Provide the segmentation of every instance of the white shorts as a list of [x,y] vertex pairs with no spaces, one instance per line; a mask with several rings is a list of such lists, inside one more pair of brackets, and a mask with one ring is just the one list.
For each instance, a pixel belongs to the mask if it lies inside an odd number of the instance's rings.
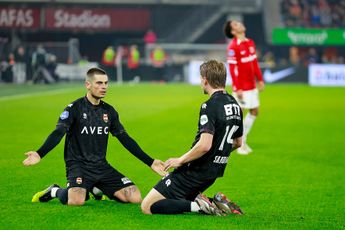
[[245,109],[251,109],[258,108],[260,103],[259,102],[259,94],[258,89],[252,89],[254,90],[249,90],[243,91],[243,99],[241,100],[238,99],[236,92],[233,92],[233,95],[241,107]]

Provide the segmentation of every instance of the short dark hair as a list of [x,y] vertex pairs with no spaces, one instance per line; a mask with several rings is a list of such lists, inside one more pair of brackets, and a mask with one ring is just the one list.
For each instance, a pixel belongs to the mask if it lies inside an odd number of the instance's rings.
[[228,21],[224,24],[223,31],[226,37],[230,39],[231,39],[235,36],[231,33],[232,29],[231,24],[233,22],[230,20]]
[[226,70],[225,65],[221,62],[214,60],[210,60],[205,62],[200,66],[200,73],[201,77],[206,78],[211,87],[215,89],[220,88],[225,88],[226,80]]
[[85,78],[88,80],[92,79],[94,76],[95,75],[97,74],[106,75],[106,71],[100,68],[96,67],[93,67],[89,69],[86,74],[87,77]]

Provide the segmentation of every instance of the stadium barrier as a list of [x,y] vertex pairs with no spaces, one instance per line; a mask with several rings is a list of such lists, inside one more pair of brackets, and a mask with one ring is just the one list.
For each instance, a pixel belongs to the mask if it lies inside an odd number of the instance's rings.
[[[312,64],[307,67],[303,66],[295,66],[289,65],[271,68],[261,64],[261,68],[265,82],[268,84],[281,83],[297,83],[308,84],[312,86],[345,86],[345,65],[339,64]],[[136,69],[128,69],[125,64],[122,65],[124,82],[137,81],[177,82],[186,82],[195,85],[200,84],[200,75],[199,70],[200,64],[204,61],[198,60],[193,60],[186,64],[168,64],[161,68],[155,68],[151,65],[143,64]],[[55,72],[61,81],[83,81],[88,68],[100,66],[97,62],[90,62],[82,65],[78,64],[65,64],[59,63],[56,68]],[[27,77],[25,64],[21,63],[17,63],[12,67],[13,76],[11,82],[18,84],[24,83],[28,80]],[[107,70],[110,81],[116,81],[117,79],[116,67]],[[0,73],[0,81],[5,81],[5,74],[8,74],[8,70]],[[231,78],[227,77],[227,85],[231,85]],[[224,63],[227,68],[227,75],[230,76],[228,65]]]
[[82,65],[76,64],[58,64],[56,68],[55,72],[59,77],[60,80],[74,81],[83,80],[85,79],[86,73],[88,69],[94,67],[98,67],[98,63],[94,62],[89,62]]
[[310,85],[315,86],[345,86],[345,65],[343,64],[311,64],[313,65],[309,65],[308,74],[308,81]]
[[[308,83],[308,68],[303,66],[295,66],[289,65],[272,68],[269,68],[265,65],[260,65],[263,75],[264,79],[266,83],[277,83],[275,82],[284,83]],[[193,84],[199,84],[200,80],[199,67],[202,62],[194,60],[189,63],[187,67],[184,75],[186,76],[186,82]],[[229,76],[227,79],[227,85],[231,85],[231,79]],[[227,75],[230,76],[228,65],[224,63],[227,69]]]

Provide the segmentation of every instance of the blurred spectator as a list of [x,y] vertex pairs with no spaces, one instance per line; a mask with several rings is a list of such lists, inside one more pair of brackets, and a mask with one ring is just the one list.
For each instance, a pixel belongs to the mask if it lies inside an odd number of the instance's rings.
[[134,69],[138,68],[140,59],[140,54],[137,46],[135,45],[131,45],[128,54],[127,63],[127,67],[130,69]]
[[310,64],[316,63],[320,63],[318,55],[316,49],[312,47],[313,48],[309,48],[308,52],[307,56],[306,54],[305,62],[304,62],[306,66]]
[[140,54],[137,46],[135,45],[131,45],[128,52],[127,59],[127,65],[129,72],[130,77],[137,78],[139,78],[138,67],[139,67],[140,59]]
[[281,12],[283,24],[287,27],[345,27],[345,0],[286,0],[281,0]]
[[152,44],[156,43],[157,39],[157,37],[155,33],[156,32],[151,31],[153,30],[148,30],[145,35],[144,38],[145,45],[146,44]]
[[55,81],[56,82],[60,81],[59,80],[59,77],[55,70],[56,70],[57,64],[57,58],[56,56],[52,54],[48,54],[47,57],[47,61],[46,68]]
[[108,73],[109,79],[114,80],[115,70],[115,58],[117,54],[113,46],[109,46],[103,51],[102,58],[102,62],[101,60],[102,66],[102,68]]
[[33,52],[32,57],[32,64],[34,71],[35,73],[37,69],[42,66],[45,66],[46,60],[46,52],[43,46],[42,45],[38,45],[35,51]]
[[163,81],[165,77],[164,76],[164,69],[163,67],[165,66],[167,58],[167,56],[165,52],[162,47],[158,46],[156,46],[152,51],[150,55],[151,62],[153,67],[154,67],[154,75],[157,80],[159,80]]
[[18,46],[18,48],[16,50],[15,54],[15,58],[16,62],[26,63],[27,59],[27,56],[25,50],[23,46]]
[[266,66],[270,68],[274,68],[276,66],[274,54],[270,51],[266,52],[263,56],[262,59]]
[[289,60],[292,65],[299,65],[300,63],[299,51],[297,47],[290,47],[289,52]]
[[1,62],[0,66],[1,78],[2,81],[8,83],[12,83],[13,81],[13,67],[15,63],[14,58],[14,54],[12,53],[10,53],[7,58],[7,60]]
[[8,56],[8,62],[12,67],[15,63],[15,57],[13,53],[10,53]]
[[154,67],[159,68],[163,67],[167,58],[165,51],[160,46],[156,46],[152,51],[150,56],[152,64]]
[[113,47],[112,46],[108,46],[104,51],[102,57],[102,63],[104,66],[113,67],[114,65],[114,61],[116,54],[116,53]]
[[30,69],[30,60],[26,52],[25,48],[21,45],[19,46],[18,46],[14,55],[15,55],[15,59],[16,63],[14,70],[15,82],[18,83],[23,83],[26,81],[28,73],[29,73]]
[[36,50],[35,51],[32,56],[32,64],[34,72],[33,75],[33,80],[32,78],[33,83],[38,83],[43,82],[48,84],[53,82],[54,84],[55,80],[51,74],[47,69],[47,61],[48,55],[43,46],[42,45],[38,45]]

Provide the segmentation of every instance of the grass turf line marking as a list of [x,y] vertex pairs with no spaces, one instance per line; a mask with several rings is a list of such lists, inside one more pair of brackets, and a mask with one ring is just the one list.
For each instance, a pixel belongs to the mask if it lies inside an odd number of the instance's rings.
[[76,90],[78,88],[71,88],[69,89],[57,89],[48,91],[40,92],[29,93],[17,95],[5,96],[0,97],[0,101],[7,101],[12,100],[21,99],[38,96],[47,95],[51,95],[58,94],[62,93]]

